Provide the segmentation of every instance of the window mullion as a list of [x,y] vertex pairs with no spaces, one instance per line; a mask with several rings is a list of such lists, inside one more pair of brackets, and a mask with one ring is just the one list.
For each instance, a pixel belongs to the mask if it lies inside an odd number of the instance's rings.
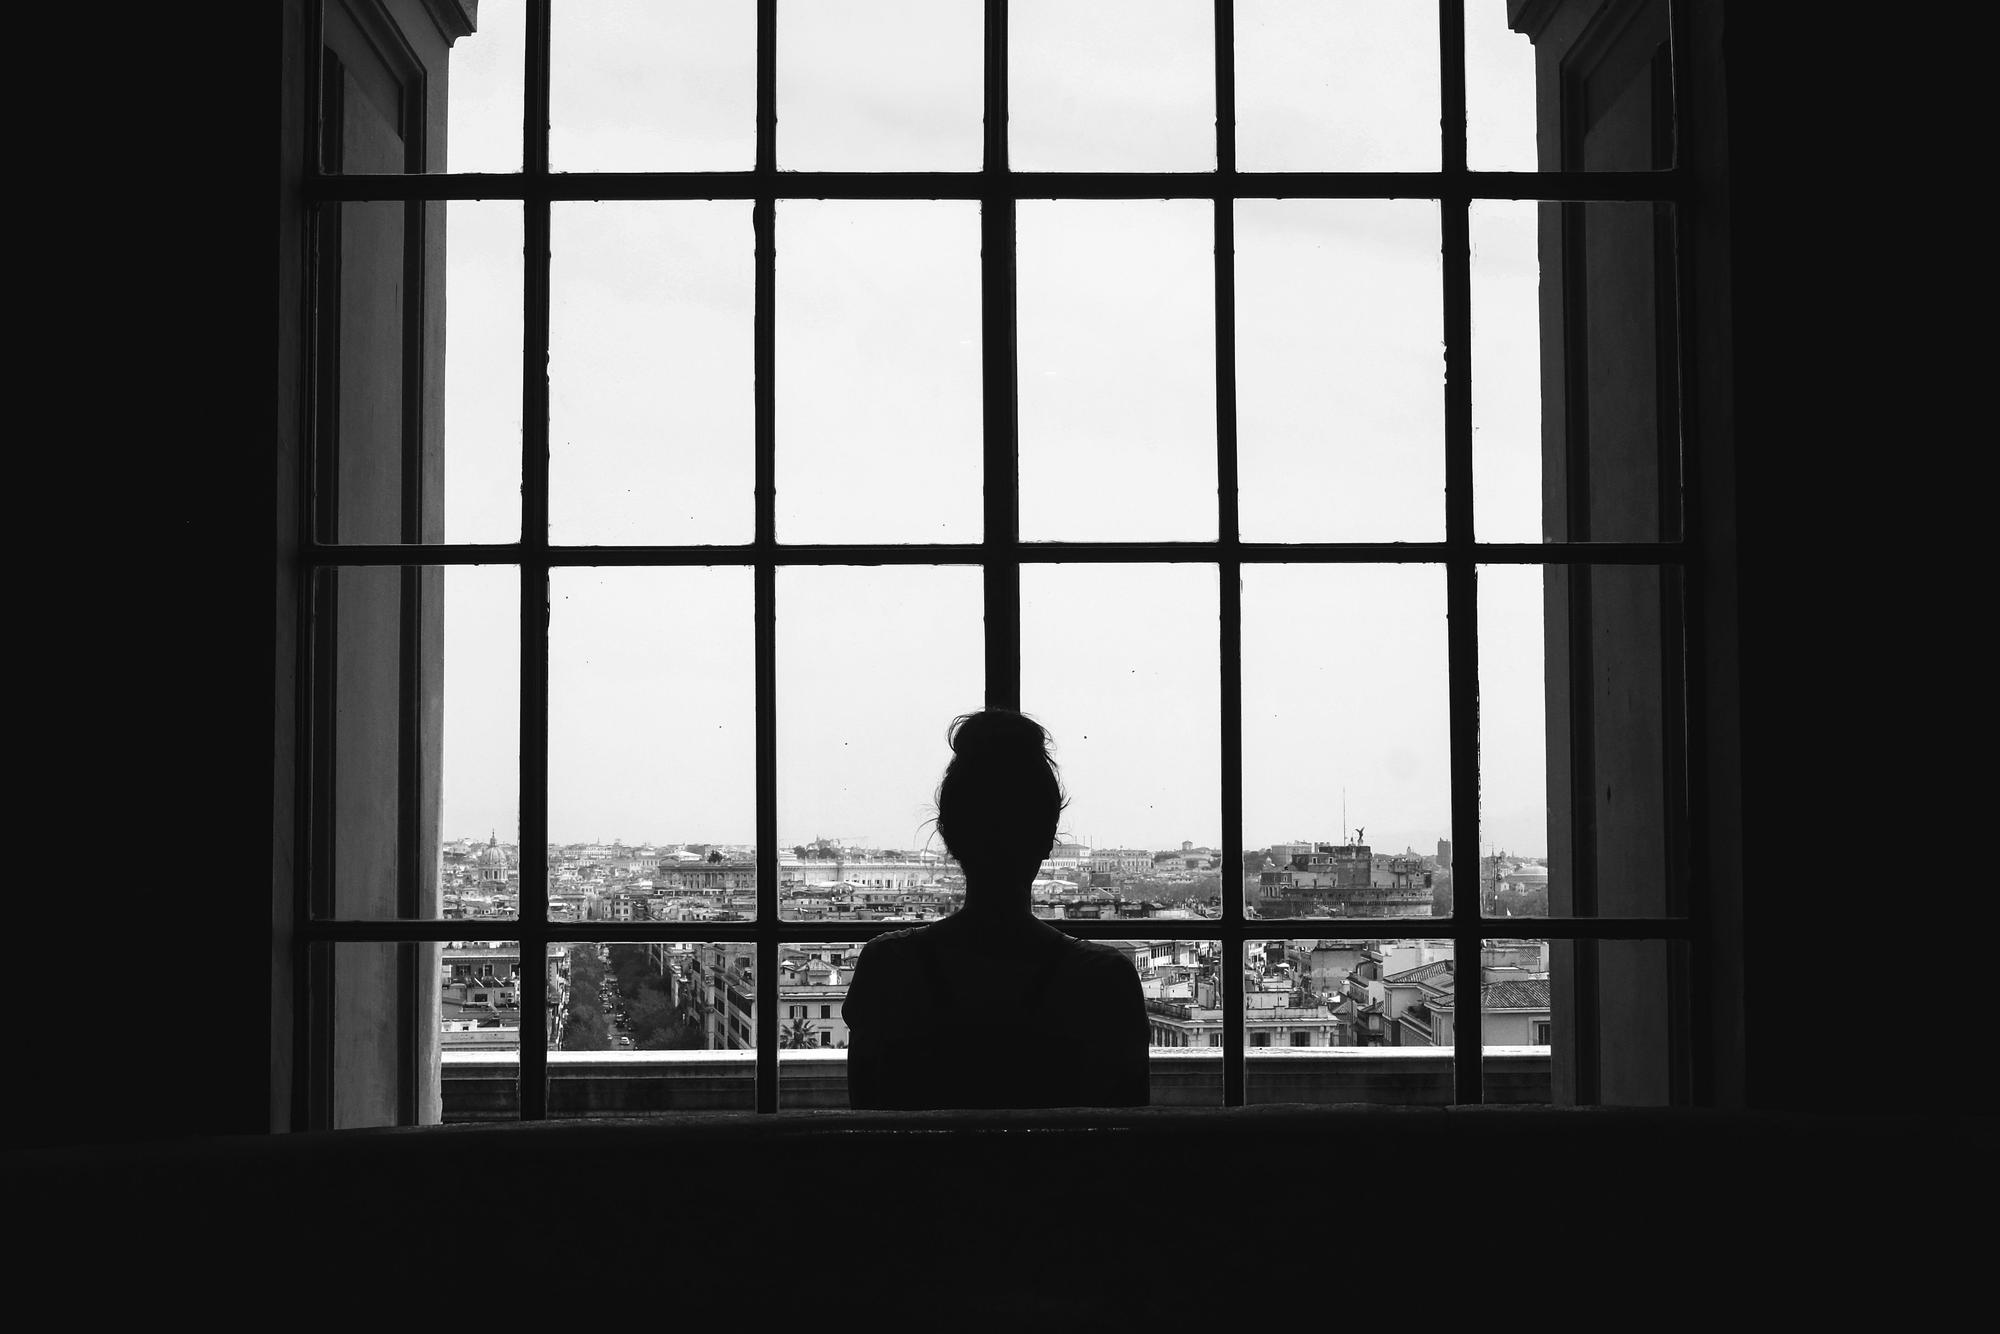
[[1004,0],[986,0],[984,20],[984,148],[980,223],[983,494],[982,562],[984,613],[984,705],[989,708],[1021,708],[1020,580],[1017,362],[1016,201],[1008,192],[1008,7]]
[[[549,1004],[546,957],[548,936],[547,829],[548,602],[549,377],[550,205],[545,195],[524,200],[523,364],[520,607],[520,922],[521,975],[520,1110],[523,1120],[545,1119],[548,1111],[546,1020]],[[527,23],[524,116],[524,159],[529,177],[547,177],[550,0],[530,0]]]
[[1445,360],[1445,424],[1448,656],[1453,841],[1460,868],[1469,849],[1476,870],[1470,895],[1454,885],[1452,927],[1454,957],[1459,961],[1454,989],[1454,1103],[1474,1105],[1483,1101],[1483,1065],[1480,909],[1477,878],[1479,791],[1478,656],[1470,365],[1471,298],[1463,0],[1439,0],[1441,165],[1447,186],[1440,201],[1441,215]]
[[753,324],[755,468],[755,526],[756,826],[756,958],[753,982],[756,1111],[771,1115],[779,1109],[778,1004],[779,920],[777,822],[775,570],[775,185],[777,0],[757,0],[756,175],[763,184],[753,207],[755,286]]
[[1234,177],[1236,170],[1233,0],[1215,0],[1214,21],[1217,191],[1213,224],[1219,628],[1220,788],[1224,943],[1221,953],[1223,1032],[1223,1105],[1243,1106],[1247,1099],[1243,970],[1246,927],[1242,888],[1243,842],[1241,612],[1235,362]]

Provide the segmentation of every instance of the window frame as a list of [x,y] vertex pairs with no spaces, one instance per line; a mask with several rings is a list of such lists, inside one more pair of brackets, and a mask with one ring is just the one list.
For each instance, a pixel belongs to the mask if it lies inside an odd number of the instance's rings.
[[[292,567],[299,653],[294,672],[301,769],[312,757],[313,581],[322,570],[497,564],[520,571],[521,848],[547,847],[547,594],[550,569],[580,566],[747,565],[754,573],[758,915],[753,923],[702,923],[703,939],[753,944],[759,977],[776,978],[782,945],[825,938],[827,923],[783,920],[777,910],[775,572],[787,565],[975,564],[982,570],[987,707],[1020,707],[1020,566],[1040,562],[1206,563],[1218,568],[1223,875],[1242,865],[1241,573],[1245,564],[1414,562],[1443,565],[1447,580],[1452,845],[1478,850],[1478,566],[1640,564],[1682,569],[1688,577],[1679,651],[1689,665],[1704,663],[1705,588],[1734,577],[1710,555],[1728,536],[1703,510],[1698,457],[1702,452],[1698,381],[1711,378],[1691,347],[1698,309],[1714,319],[1719,291],[1689,258],[1701,252],[1706,167],[1691,125],[1697,79],[1713,80],[1689,39],[1689,3],[1669,6],[1675,164],[1655,172],[1473,172],[1466,167],[1464,0],[1438,0],[1443,159],[1436,173],[1248,173],[1235,169],[1232,0],[1215,0],[1216,170],[1208,172],[1013,172],[1007,165],[1007,0],[985,0],[985,162],[978,172],[781,172],[775,166],[777,0],[757,0],[756,159],[750,171],[552,174],[548,158],[550,0],[528,0],[521,173],[348,176],[322,171],[317,146],[322,3],[307,5],[302,209],[308,223],[350,201],[520,200],[524,216],[522,525],[519,543],[380,546],[326,541],[302,510]],[[1446,537],[1433,543],[1252,544],[1238,539],[1235,398],[1234,200],[1274,198],[1423,198],[1438,202],[1443,239]],[[978,544],[780,544],[775,535],[775,201],[788,198],[971,199],[981,203],[984,528]],[[549,235],[552,204],[579,199],[749,199],[755,232],[755,537],[744,546],[559,547],[548,542]],[[1659,542],[1478,543],[1473,528],[1468,208],[1483,199],[1673,204],[1677,255],[1673,296],[1680,309],[1676,418],[1681,437],[1681,534]],[[1214,204],[1217,538],[1208,542],[1024,542],[1019,538],[1013,237],[1019,199],[1207,199]],[[1725,733],[1703,712],[1702,672],[1689,670],[1684,802],[1688,855],[1684,915],[1638,918],[1533,918],[1533,934],[1547,939],[1684,941],[1691,961],[1691,1039],[1684,1033],[1688,1101],[1705,1104],[1741,1083],[1740,1050],[1725,1050],[1715,1009],[1729,992],[1716,968],[1716,896],[1738,893],[1709,847],[1710,773],[1735,761]],[[432,942],[464,937],[466,923],[439,919],[339,920],[319,912],[311,858],[296,856],[279,917],[291,937],[274,992],[292,1018],[293,1125],[326,1124],[310,1090],[329,1077],[317,954],[345,942]],[[550,943],[659,941],[663,924],[552,921],[546,858],[522,857],[519,920],[494,924],[540,958]],[[1246,1102],[1246,1009],[1241,969],[1222,969],[1223,1105]],[[1464,958],[1522,920],[1483,917],[1477,892],[1456,894],[1450,917],[1423,919]],[[1242,894],[1224,889],[1222,918],[1176,923],[1177,932],[1239,951],[1247,940],[1273,938],[1273,921],[1247,919]],[[1484,1101],[1483,1025],[1476,1005],[1458,1018],[1453,1041],[1454,1102]],[[756,1111],[778,1111],[778,1007],[757,1008]],[[547,1051],[524,1039],[519,1073],[522,1119],[548,1117]],[[547,1012],[547,969],[523,969],[521,1013]],[[1406,931],[1408,918],[1342,919],[1342,936]],[[1130,920],[1063,923],[1083,938],[1123,938]],[[863,941],[897,924],[850,923],[842,933]],[[304,495],[313,477],[310,449],[296,475]],[[309,334],[302,385],[315,383]]]

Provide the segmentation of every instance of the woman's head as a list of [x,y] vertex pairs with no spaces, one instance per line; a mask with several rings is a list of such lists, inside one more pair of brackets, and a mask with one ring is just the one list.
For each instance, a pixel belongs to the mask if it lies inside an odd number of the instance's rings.
[[985,710],[956,717],[947,732],[953,754],[937,790],[937,829],[951,854],[972,873],[1007,877],[1030,876],[1050,851],[1066,800],[1050,750],[1048,734],[1037,722],[1014,710]]

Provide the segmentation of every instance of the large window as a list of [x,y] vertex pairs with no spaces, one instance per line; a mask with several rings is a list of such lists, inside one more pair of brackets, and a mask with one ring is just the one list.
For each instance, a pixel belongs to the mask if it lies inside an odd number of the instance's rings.
[[[688,0],[647,4],[484,1],[474,27],[454,5],[323,0],[315,50],[310,442],[302,555],[297,1122],[313,1126],[437,1120],[452,1063],[508,1114],[535,1119],[593,1105],[559,1077],[576,1053],[710,1052],[771,1113],[785,1081],[837,1080],[840,977],[866,939],[951,908],[955,868],[923,824],[950,716],[980,706],[1022,708],[1051,726],[1073,802],[1036,898],[1075,935],[1121,942],[1148,983],[1157,1081],[1230,1106],[1296,1093],[1312,1061],[1398,1048],[1447,1066],[1452,1101],[1698,1102],[1712,1080],[1701,788],[1700,495],[1688,473],[1687,240],[1695,178],[1675,129],[1690,77],[1664,1]],[[1007,1041],[1004,984],[990,1031],[967,1041]]]

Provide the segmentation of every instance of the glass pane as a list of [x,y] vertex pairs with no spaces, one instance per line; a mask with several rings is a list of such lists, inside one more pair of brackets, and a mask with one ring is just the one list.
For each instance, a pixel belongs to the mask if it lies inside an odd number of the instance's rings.
[[1209,171],[1215,168],[1213,5],[1200,0],[1012,0],[1009,19],[1009,155],[1012,168],[1024,171]]
[[977,0],[781,0],[778,13],[777,72],[778,162],[784,170],[978,170],[983,148],[983,5]]
[[1482,847],[1476,860],[1482,908],[1489,916],[1657,916],[1685,912],[1686,853],[1680,610],[1681,581],[1677,570],[1648,566],[1486,567],[1479,571]]
[[1444,538],[1444,379],[1440,221],[1436,203],[1423,200],[1243,200],[1236,203],[1237,367],[1241,534],[1252,541],[1438,541]]
[[778,1038],[779,1046],[779,1102],[781,1109],[849,1107],[847,1076],[848,1031],[844,1016],[844,1003],[853,969],[865,943],[858,941],[787,942],[780,946]]
[[523,288],[523,207],[515,202],[451,201],[446,204],[446,242],[444,526],[442,540],[463,543],[512,543],[520,538]]
[[1243,755],[1246,911],[1255,917],[1427,917],[1440,909],[1434,852],[1451,827],[1445,570],[1437,565],[1256,565],[1243,568]]
[[945,734],[953,717],[981,707],[984,663],[981,575],[976,567],[788,567],[777,572],[778,823],[781,849],[797,861],[782,915],[916,920],[940,909],[944,849],[933,830],[935,790],[949,756]]
[[1526,34],[1509,26],[1509,0],[1465,0],[1464,19],[1468,167],[1476,171],[1532,171],[1538,168],[1535,48]]
[[1478,536],[1485,541],[1650,541],[1674,539],[1681,531],[1673,207],[1651,203],[1532,204],[1476,200],[1471,210],[1474,435]]
[[682,1111],[749,1110],[755,1107],[754,1020],[756,997],[753,944],[658,941],[558,944],[562,974],[550,997],[560,1005],[547,1042],[550,1116],[566,1118],[618,1117]]
[[556,203],[552,215],[550,397],[550,537],[564,544],[713,544],[749,542],[754,530],[753,241],[749,201]]
[[340,918],[513,917],[518,904],[518,863],[512,841],[518,822],[519,575],[513,567],[371,567],[322,570],[315,578],[312,797],[326,812],[310,856],[315,915]]
[[1363,1103],[1443,1106],[1454,1100],[1452,1057],[1448,1042],[1441,1051],[1415,1022],[1425,999],[1449,994],[1451,947],[1449,941],[1399,938],[1349,939],[1293,938],[1247,941],[1244,952],[1247,1101],[1332,1104]]
[[1688,950],[1685,943],[1660,940],[1571,941],[1528,939],[1494,939],[1484,942],[1482,961],[1482,1034],[1487,1102],[1644,1106],[1684,1105],[1688,1100],[1686,1067],[1681,1052],[1688,1019]]
[[[1139,916],[1186,904],[1198,894],[1199,881],[1186,881],[1186,860],[1219,857],[1219,684],[1217,654],[1218,583],[1214,565],[1034,564],[1022,568],[1022,707],[1050,731],[1068,800],[1051,864],[1089,865],[1089,890],[1075,897],[1098,906],[1101,915]],[[1170,897],[1165,882],[1169,876],[1181,883]],[[1171,626],[1164,642],[1155,631]]]
[[1213,248],[1212,206],[1203,201],[1023,201],[1018,207],[1018,377],[1021,533],[1028,540],[1213,540],[1216,534]]
[[525,0],[479,0],[475,33],[452,42],[448,59],[448,156],[443,166],[454,172],[520,172],[524,115],[523,76],[525,65]]
[[549,832],[559,858],[551,867],[550,898],[579,920],[653,920],[672,906],[672,920],[739,920],[755,916],[755,744],[753,587],[750,570],[739,568],[557,568],[550,574],[549,683]]
[[1250,171],[1436,171],[1441,166],[1437,6],[1403,0],[1342,0],[1304,5],[1292,0],[1237,0],[1235,24],[1238,166]]
[[[512,201],[328,203],[318,214],[312,500],[314,537],[322,541],[369,544],[513,541],[519,533],[522,206]],[[421,275],[412,296],[409,276],[413,263]]]
[[546,945],[548,1015],[538,1018],[526,1017],[523,1008],[523,950],[518,941],[458,940],[406,948],[429,952],[435,972],[425,994],[436,996],[436,1016],[426,1027],[436,1034],[435,1076],[439,1084],[442,1119],[445,1123],[517,1120],[519,1116],[519,1065],[523,1033],[549,1027],[560,1003],[562,946]]
[[[323,6],[320,159],[325,172],[359,174],[419,172],[517,172],[521,170],[524,111],[525,25],[523,0],[482,0],[476,4],[437,6],[433,16],[397,9],[395,18],[386,18],[380,5],[334,3]],[[459,32],[469,18],[471,31]]]
[[1647,0],[1599,9],[1593,21],[1583,22],[1560,6],[1531,6],[1499,0],[1466,0],[1465,23],[1468,165],[1474,170],[1661,170],[1673,164],[1672,88],[1667,0]]
[[1548,539],[1543,472],[1541,301],[1536,202],[1479,200],[1470,205],[1471,361],[1475,528],[1479,540],[1491,542],[1540,542]]
[[558,0],[552,7],[550,110],[550,168],[564,172],[749,170],[755,164],[756,6],[736,0]]
[[1220,942],[1166,938],[1104,940],[1130,959],[1138,975],[1145,1000],[1149,1028],[1150,1106],[1222,1106],[1222,1017],[1218,989],[1223,948]]
[[776,362],[777,532],[783,542],[977,542],[981,532],[982,416],[978,205],[971,201],[787,201],[778,204]]

